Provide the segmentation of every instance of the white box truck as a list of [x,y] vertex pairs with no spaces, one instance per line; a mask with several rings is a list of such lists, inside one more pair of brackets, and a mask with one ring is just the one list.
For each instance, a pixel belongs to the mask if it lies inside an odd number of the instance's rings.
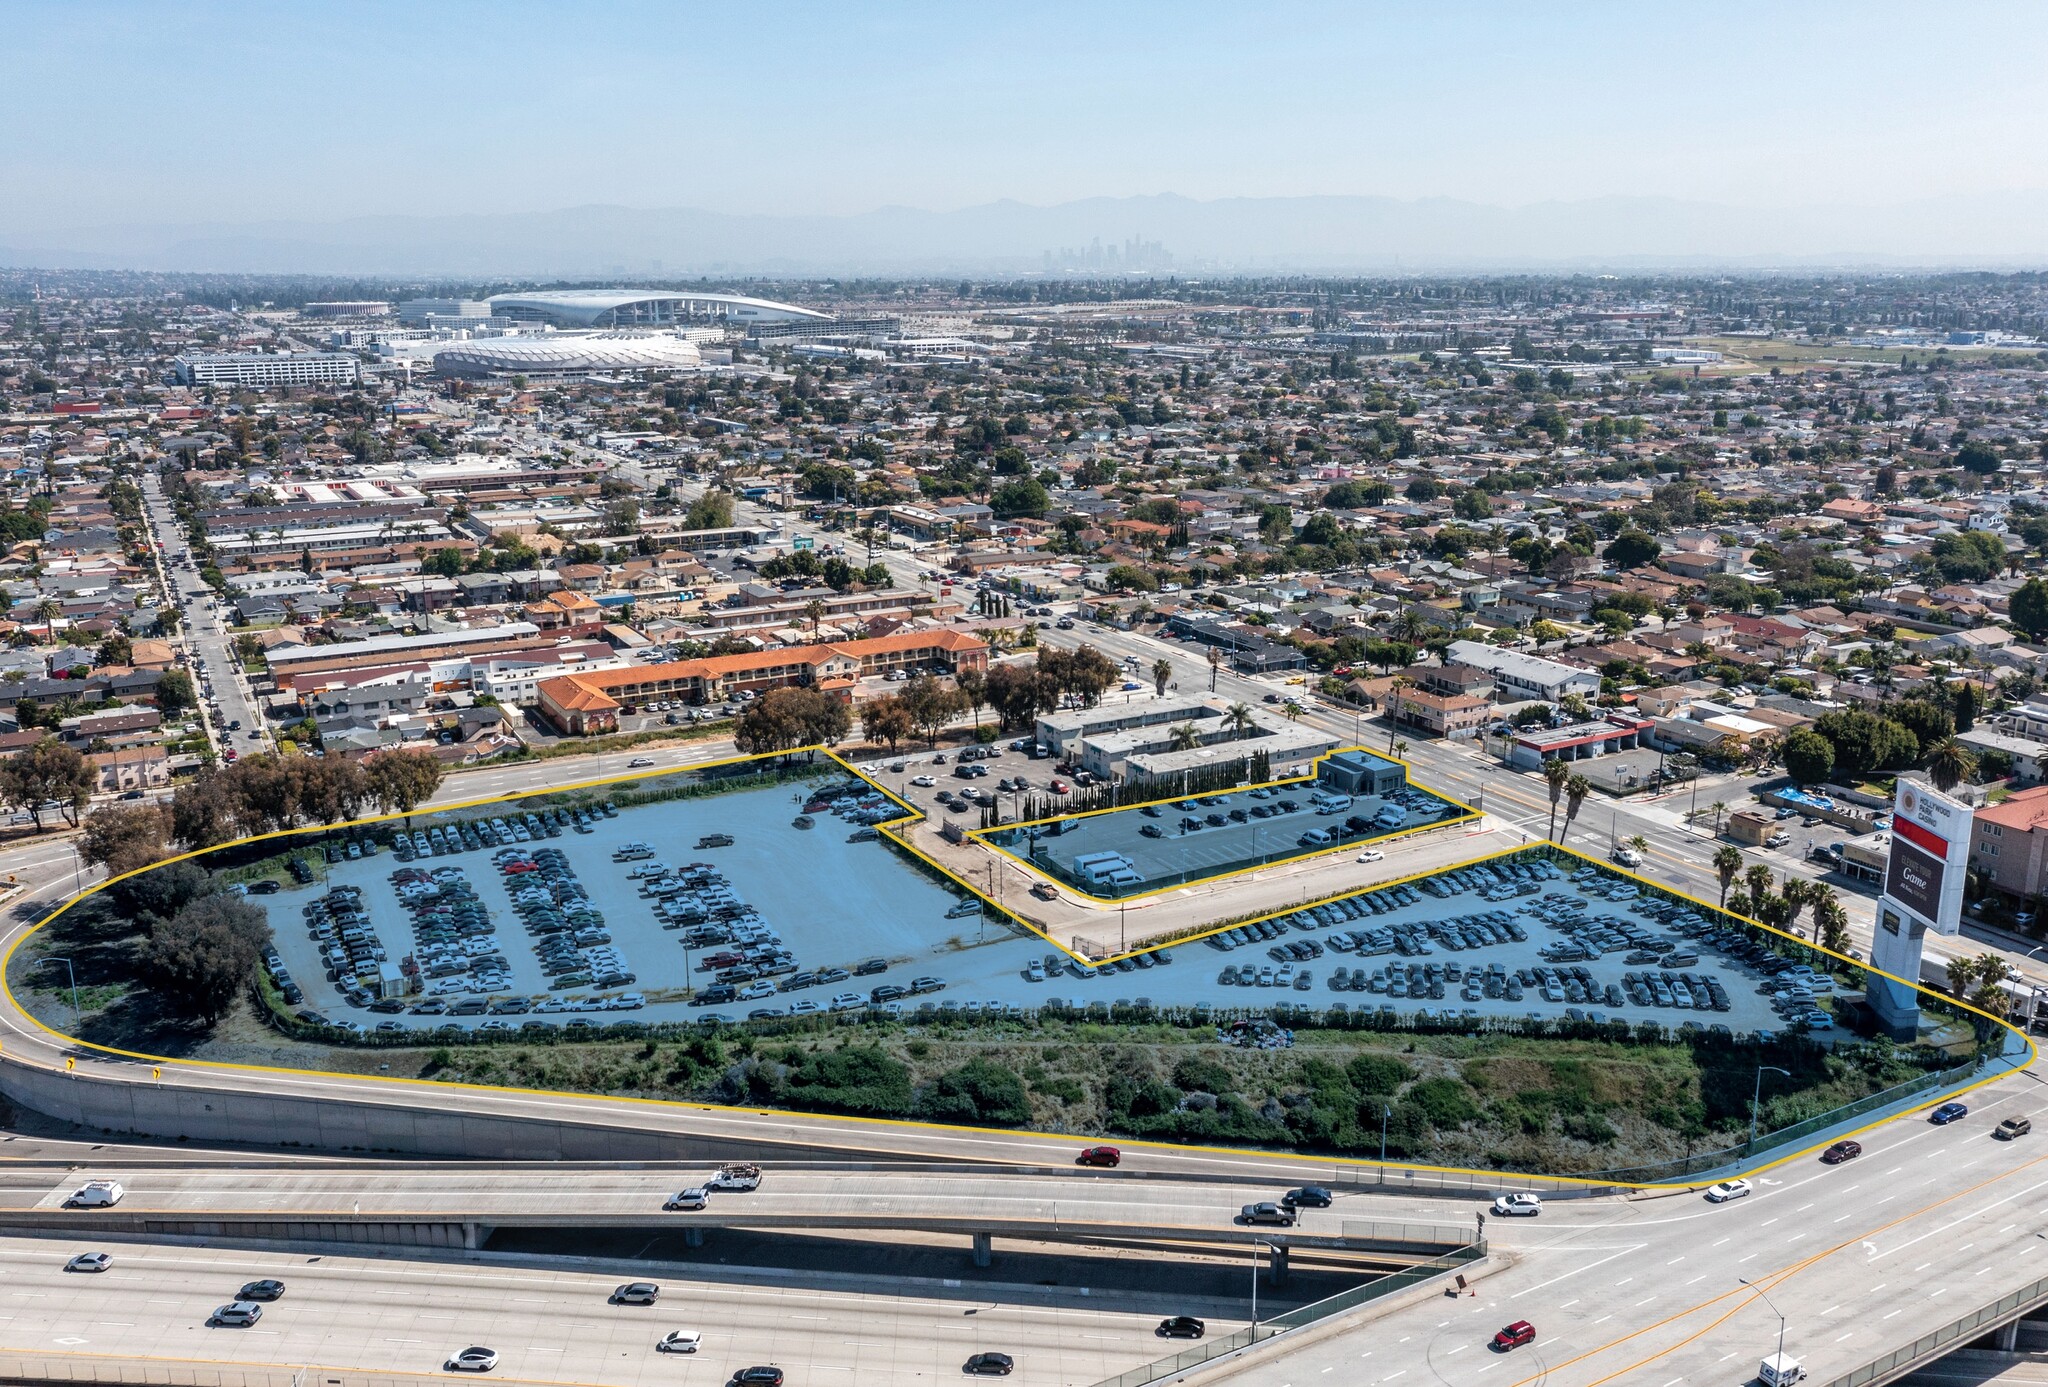
[[1763,1387],[1789,1387],[1804,1380],[1807,1374],[1797,1358],[1780,1352],[1767,1356],[1761,1361],[1758,1378]]

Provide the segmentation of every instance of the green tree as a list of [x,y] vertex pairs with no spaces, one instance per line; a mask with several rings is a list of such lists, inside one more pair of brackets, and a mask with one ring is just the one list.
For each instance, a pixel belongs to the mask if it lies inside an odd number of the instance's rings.
[[1928,759],[1927,770],[1930,778],[1938,789],[1946,793],[1962,782],[1973,777],[1977,770],[1977,760],[1955,737],[1951,736],[1938,741]]
[[1626,530],[1616,536],[1604,551],[1604,558],[1611,567],[1626,570],[1644,566],[1654,561],[1661,553],[1661,546],[1651,535],[1639,530]]
[[431,751],[419,749],[394,749],[380,752],[363,762],[368,794],[384,809],[409,815],[433,796],[443,779],[444,767]]
[[193,681],[189,673],[182,669],[174,668],[163,671],[159,676],[152,696],[158,708],[165,713],[173,713],[197,707],[197,696]]
[[1155,695],[1163,698],[1174,673],[1174,668],[1170,660],[1162,657],[1153,662],[1150,672],[1155,685]]
[[1801,729],[1786,738],[1783,745],[1783,757],[1786,768],[1796,782],[1803,785],[1815,785],[1827,782],[1833,771],[1835,760],[1834,746],[1830,741],[1811,730]]
[[820,744],[830,746],[843,739],[852,727],[852,712],[847,702],[829,693],[811,689],[792,687],[769,690],[751,704],[735,726],[734,741],[741,751],[752,754],[779,752]]
[[234,895],[222,893],[202,896],[186,905],[152,933],[144,954],[151,986],[171,1000],[190,1019],[210,1028],[231,1010],[238,996],[252,983],[257,962],[272,936],[262,909]]
[[733,526],[734,498],[728,493],[714,489],[708,490],[692,502],[685,513],[683,524],[686,529],[693,530],[724,529]]
[[81,752],[48,735],[0,764],[0,796],[14,807],[29,810],[38,830],[43,827],[43,813],[53,805],[74,827],[97,786],[99,775]]
[[2009,619],[2032,641],[2039,641],[2048,634],[2048,583],[2039,577],[2031,577],[2009,597]]
[[1712,861],[1719,880],[1720,895],[1719,904],[1726,907],[1730,887],[1742,867],[1742,856],[1739,850],[1731,845],[1724,845],[1715,852]]
[[1550,815],[1546,837],[1554,838],[1556,834],[1556,821],[1558,808],[1572,773],[1568,764],[1560,758],[1554,757],[1544,760],[1542,773],[1549,789]]
[[996,517],[1003,519],[1026,517],[1035,518],[1044,516],[1050,507],[1050,496],[1043,485],[1034,478],[1017,478],[996,488],[990,495],[989,503]]

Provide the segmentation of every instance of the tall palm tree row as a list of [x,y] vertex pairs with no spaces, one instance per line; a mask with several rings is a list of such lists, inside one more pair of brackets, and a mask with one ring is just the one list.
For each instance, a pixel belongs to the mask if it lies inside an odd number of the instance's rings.
[[1572,773],[1567,778],[1564,791],[1566,804],[1565,823],[1558,841],[1562,844],[1591,789],[1590,781],[1582,774]]
[[1549,824],[1546,833],[1546,838],[1555,838],[1557,811],[1567,783],[1572,773],[1568,764],[1559,758],[1553,757],[1545,760],[1542,773],[1549,789],[1550,811]]
[[1712,863],[1719,877],[1720,893],[1719,904],[1726,908],[1730,887],[1742,869],[1743,861],[1740,850],[1731,845],[1720,847],[1713,856]]

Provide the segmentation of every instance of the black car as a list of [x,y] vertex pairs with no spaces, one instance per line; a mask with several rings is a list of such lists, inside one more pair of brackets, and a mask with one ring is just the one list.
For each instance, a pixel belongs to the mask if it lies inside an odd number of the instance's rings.
[[1162,1320],[1155,1333],[1161,1337],[1178,1337],[1196,1339],[1202,1338],[1206,1331],[1205,1321],[1191,1316],[1181,1315]]
[[234,1298],[241,1301],[254,1301],[267,1302],[279,1300],[285,1291],[285,1284],[281,1281],[273,1279],[265,1279],[250,1282],[242,1286]]
[[747,1367],[736,1372],[729,1381],[737,1387],[782,1387],[784,1376],[783,1371],[778,1367],[761,1365]]
[[1010,1375],[1014,1368],[1014,1361],[1009,1355],[999,1352],[982,1352],[974,1355],[967,1360],[963,1367],[964,1373],[980,1375]]
[[1290,1208],[1326,1208],[1331,1206],[1333,1202],[1331,1191],[1324,1187],[1314,1186],[1306,1186],[1290,1190],[1283,1196],[1282,1203]]

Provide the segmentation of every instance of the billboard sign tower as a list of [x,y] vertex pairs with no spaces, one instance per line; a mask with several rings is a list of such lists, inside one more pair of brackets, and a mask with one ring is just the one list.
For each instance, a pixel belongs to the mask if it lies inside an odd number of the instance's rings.
[[[1900,778],[1896,786],[1893,819],[1893,838],[1878,910],[1871,960],[1873,967],[1912,983],[1919,980],[1925,934],[1955,935],[1959,933],[1973,817],[1972,808],[1924,784]],[[1918,1031],[1918,994],[1912,987],[1872,973],[1868,979],[1867,998],[1879,1021],[1896,1038],[1909,1039]]]

